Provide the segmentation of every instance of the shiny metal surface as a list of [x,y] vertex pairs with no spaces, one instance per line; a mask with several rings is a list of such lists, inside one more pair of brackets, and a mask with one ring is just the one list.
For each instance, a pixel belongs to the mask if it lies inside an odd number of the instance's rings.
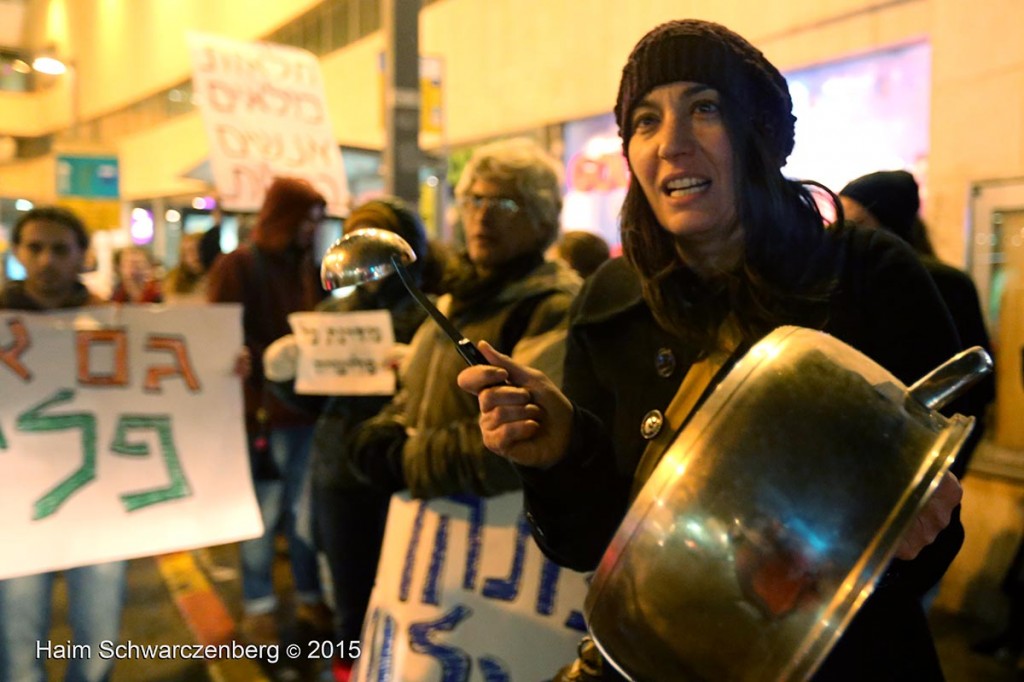
[[[973,419],[957,415],[949,420],[922,404],[891,374],[849,346],[824,333],[784,326],[751,348],[676,437],[626,515],[596,571],[585,605],[588,625],[597,644],[616,668],[633,680],[709,681],[798,680],[811,676],[887,567],[900,536],[938,483],[973,426]],[[989,369],[977,359],[940,374],[946,383],[952,371],[962,372],[961,378]]]
[[417,259],[411,246],[399,235],[389,230],[377,228],[361,228],[348,233],[329,247],[321,262],[321,284],[327,291],[346,286],[356,286],[382,279],[392,274],[397,274],[408,292],[452,341],[458,353],[470,365],[488,363],[477,347],[459,331],[422,291],[405,267]]
[[399,262],[406,265],[415,261],[417,257],[410,245],[399,235],[389,230],[374,228],[364,228],[354,230],[344,236],[329,247],[321,262],[321,281],[323,288],[329,291],[342,287],[358,285],[382,279],[394,273],[395,269],[391,259],[397,257]]

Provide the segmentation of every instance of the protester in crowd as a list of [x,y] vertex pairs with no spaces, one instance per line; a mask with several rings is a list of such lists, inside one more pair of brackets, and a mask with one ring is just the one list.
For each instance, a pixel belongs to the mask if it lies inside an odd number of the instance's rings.
[[203,271],[209,271],[217,258],[222,254],[221,243],[223,216],[221,209],[217,206],[212,210],[211,215],[213,223],[201,236],[198,248],[199,252],[199,257]]
[[[551,156],[529,139],[514,139],[486,145],[475,150],[457,185],[456,194],[465,225],[466,249],[451,265],[438,306],[468,338],[489,338],[493,344],[521,360],[557,374],[562,362],[564,338],[570,304],[579,287],[579,279],[565,264],[544,261],[544,252],[557,236],[561,197],[560,167]],[[434,323],[425,323],[413,338],[400,391],[382,411],[345,435],[331,454],[342,458],[356,480],[384,495],[406,490],[412,497],[428,499],[426,507],[433,510],[434,499],[452,495],[481,501],[485,519],[495,496],[520,488],[518,476],[507,461],[484,448],[477,422],[479,414],[475,399],[455,389],[455,378],[465,363],[452,341]],[[494,602],[497,616],[485,623],[496,639],[516,626],[517,619],[502,611],[501,602]],[[387,534],[395,530],[389,520]]]
[[200,247],[203,237],[203,233],[192,233],[182,235],[179,247],[178,264],[168,272],[164,279],[163,292],[167,303],[206,302],[206,294],[207,274],[200,255]]
[[[95,655],[101,642],[118,640],[125,594],[125,561],[117,561],[52,572],[0,580],[0,681],[42,680],[46,678],[45,657],[38,656],[37,645],[50,639],[50,615],[55,580],[62,574],[66,584],[68,622],[71,629],[73,646],[86,645],[94,655],[69,657],[65,679],[76,682],[99,682],[109,679],[115,660]],[[79,281],[89,240],[84,224],[74,213],[58,207],[37,207],[23,214],[12,229],[13,253],[26,270],[26,280],[9,282],[0,292],[0,310],[47,311],[105,304]],[[8,547],[6,551],[21,551],[25,548]]]
[[118,303],[158,303],[163,301],[163,295],[156,267],[149,253],[142,248],[133,246],[120,249],[114,255],[114,264],[116,283],[110,300]]
[[321,633],[330,631],[330,613],[323,600],[314,548],[295,532],[301,488],[307,472],[315,415],[293,410],[265,389],[262,358],[264,350],[275,340],[291,332],[287,318],[290,313],[312,310],[323,297],[313,253],[314,234],[324,217],[326,201],[307,181],[291,178],[277,178],[268,188],[250,242],[216,260],[208,278],[208,301],[216,303],[230,302],[243,304],[244,341],[252,359],[253,370],[245,382],[244,401],[252,474],[265,530],[262,537],[240,543],[244,610],[241,626],[242,635],[255,644],[279,642],[279,621],[272,572],[275,536],[280,529],[286,536],[297,602],[295,620]]
[[[320,413],[314,432],[310,469],[312,491],[314,533],[318,548],[326,559],[331,579],[334,613],[334,642],[359,641],[376,573],[391,494],[367,487],[352,479],[340,458],[335,456],[338,442],[362,422],[378,413],[390,400],[390,396],[296,396],[294,390],[298,353],[294,336],[290,335],[274,341],[264,356],[265,373],[281,396],[307,410]],[[362,285],[344,298],[329,298],[317,306],[316,311],[329,313],[381,310],[390,311],[396,347],[392,361],[397,363],[426,314],[396,276]],[[427,238],[421,219],[398,199],[385,197],[372,200],[353,209],[345,222],[345,233],[362,228],[378,228],[396,233],[409,243],[418,258],[406,268],[414,281],[421,282],[422,272],[429,263]],[[347,681],[353,661],[336,656],[332,661],[336,679]]]
[[[622,211],[624,259],[614,260],[588,280],[575,305],[567,349],[564,386],[481,343],[481,350],[493,365],[468,367],[459,377],[460,386],[478,396],[484,444],[518,465],[535,539],[556,562],[581,570],[594,569],[628,508],[634,473],[646,444],[639,425],[649,409],[665,410],[691,363],[739,344],[735,356],[781,324],[823,329],[861,351],[910,384],[960,350],[954,326],[929,277],[908,247],[883,231],[840,226],[827,230],[806,185],[785,178],[780,170],[795,144],[792,104],[785,78],[754,46],[722,25],[687,19],[657,26],[636,45],[623,70],[615,111],[632,177]],[[897,558],[814,676],[815,680],[942,680],[942,674],[920,599],[943,573],[959,549],[963,536],[958,514],[961,489],[955,477],[947,474],[896,549]],[[561,673],[563,679],[593,679],[602,665],[595,649],[583,646],[583,659]],[[597,679],[620,679],[607,664]]]
[[[569,306],[580,280],[563,265],[544,261],[543,253],[557,235],[561,201],[558,164],[532,141],[517,139],[480,147],[467,165],[455,190],[466,226],[466,251],[454,265],[445,283],[450,293],[441,299],[441,306],[466,337],[489,339],[511,353],[520,345],[525,350],[532,340],[565,324]],[[511,465],[481,447],[476,402],[452,388],[455,375],[466,364],[449,338],[434,325],[423,325],[413,341],[404,388],[379,416],[362,424],[343,453],[355,473],[371,485],[390,492],[408,488],[414,497],[431,497],[459,492],[490,495],[520,487]],[[557,371],[561,343],[543,347],[553,351],[552,371]]]
[[[847,219],[868,228],[888,230],[912,246],[935,284],[950,313],[964,347],[980,346],[992,355],[992,349],[976,287],[968,274],[937,259],[931,246],[926,226],[919,216],[920,203],[918,182],[908,171],[897,170],[870,173],[852,181],[843,188],[839,194]],[[986,423],[985,414],[988,406],[995,398],[995,377],[991,373],[951,406],[956,412],[975,417],[975,427],[950,469],[960,478],[966,473],[971,458],[983,436]]]
[[610,258],[610,250],[606,241],[598,234],[582,230],[564,232],[559,240],[552,248],[553,256],[562,260],[580,275],[584,279],[590,276],[601,265]]

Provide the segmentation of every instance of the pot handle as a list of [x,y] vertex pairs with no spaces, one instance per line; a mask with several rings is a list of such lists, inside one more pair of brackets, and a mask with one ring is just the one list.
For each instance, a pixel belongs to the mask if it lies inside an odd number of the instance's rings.
[[959,353],[913,384],[909,389],[910,394],[928,408],[939,410],[961,394],[968,388],[993,370],[993,362],[988,353],[978,345]]

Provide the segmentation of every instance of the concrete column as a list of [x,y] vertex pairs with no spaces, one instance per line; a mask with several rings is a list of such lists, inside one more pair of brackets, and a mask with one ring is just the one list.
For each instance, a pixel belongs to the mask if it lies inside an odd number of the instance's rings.
[[422,161],[419,143],[420,112],[418,15],[420,0],[382,0],[382,21],[385,40],[385,147],[383,151],[383,168],[385,183],[385,191],[402,199],[415,208],[419,203],[419,169]]

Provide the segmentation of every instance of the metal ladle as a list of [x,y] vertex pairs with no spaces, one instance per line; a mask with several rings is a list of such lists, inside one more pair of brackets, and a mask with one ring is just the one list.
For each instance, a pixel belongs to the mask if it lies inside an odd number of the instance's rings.
[[360,228],[348,233],[329,247],[321,262],[321,284],[328,291],[347,286],[357,286],[382,279],[396,272],[410,294],[454,343],[461,357],[470,365],[490,364],[474,344],[459,332],[443,313],[438,310],[417,285],[405,266],[415,261],[417,257],[411,246],[400,236],[392,231],[378,228]]

